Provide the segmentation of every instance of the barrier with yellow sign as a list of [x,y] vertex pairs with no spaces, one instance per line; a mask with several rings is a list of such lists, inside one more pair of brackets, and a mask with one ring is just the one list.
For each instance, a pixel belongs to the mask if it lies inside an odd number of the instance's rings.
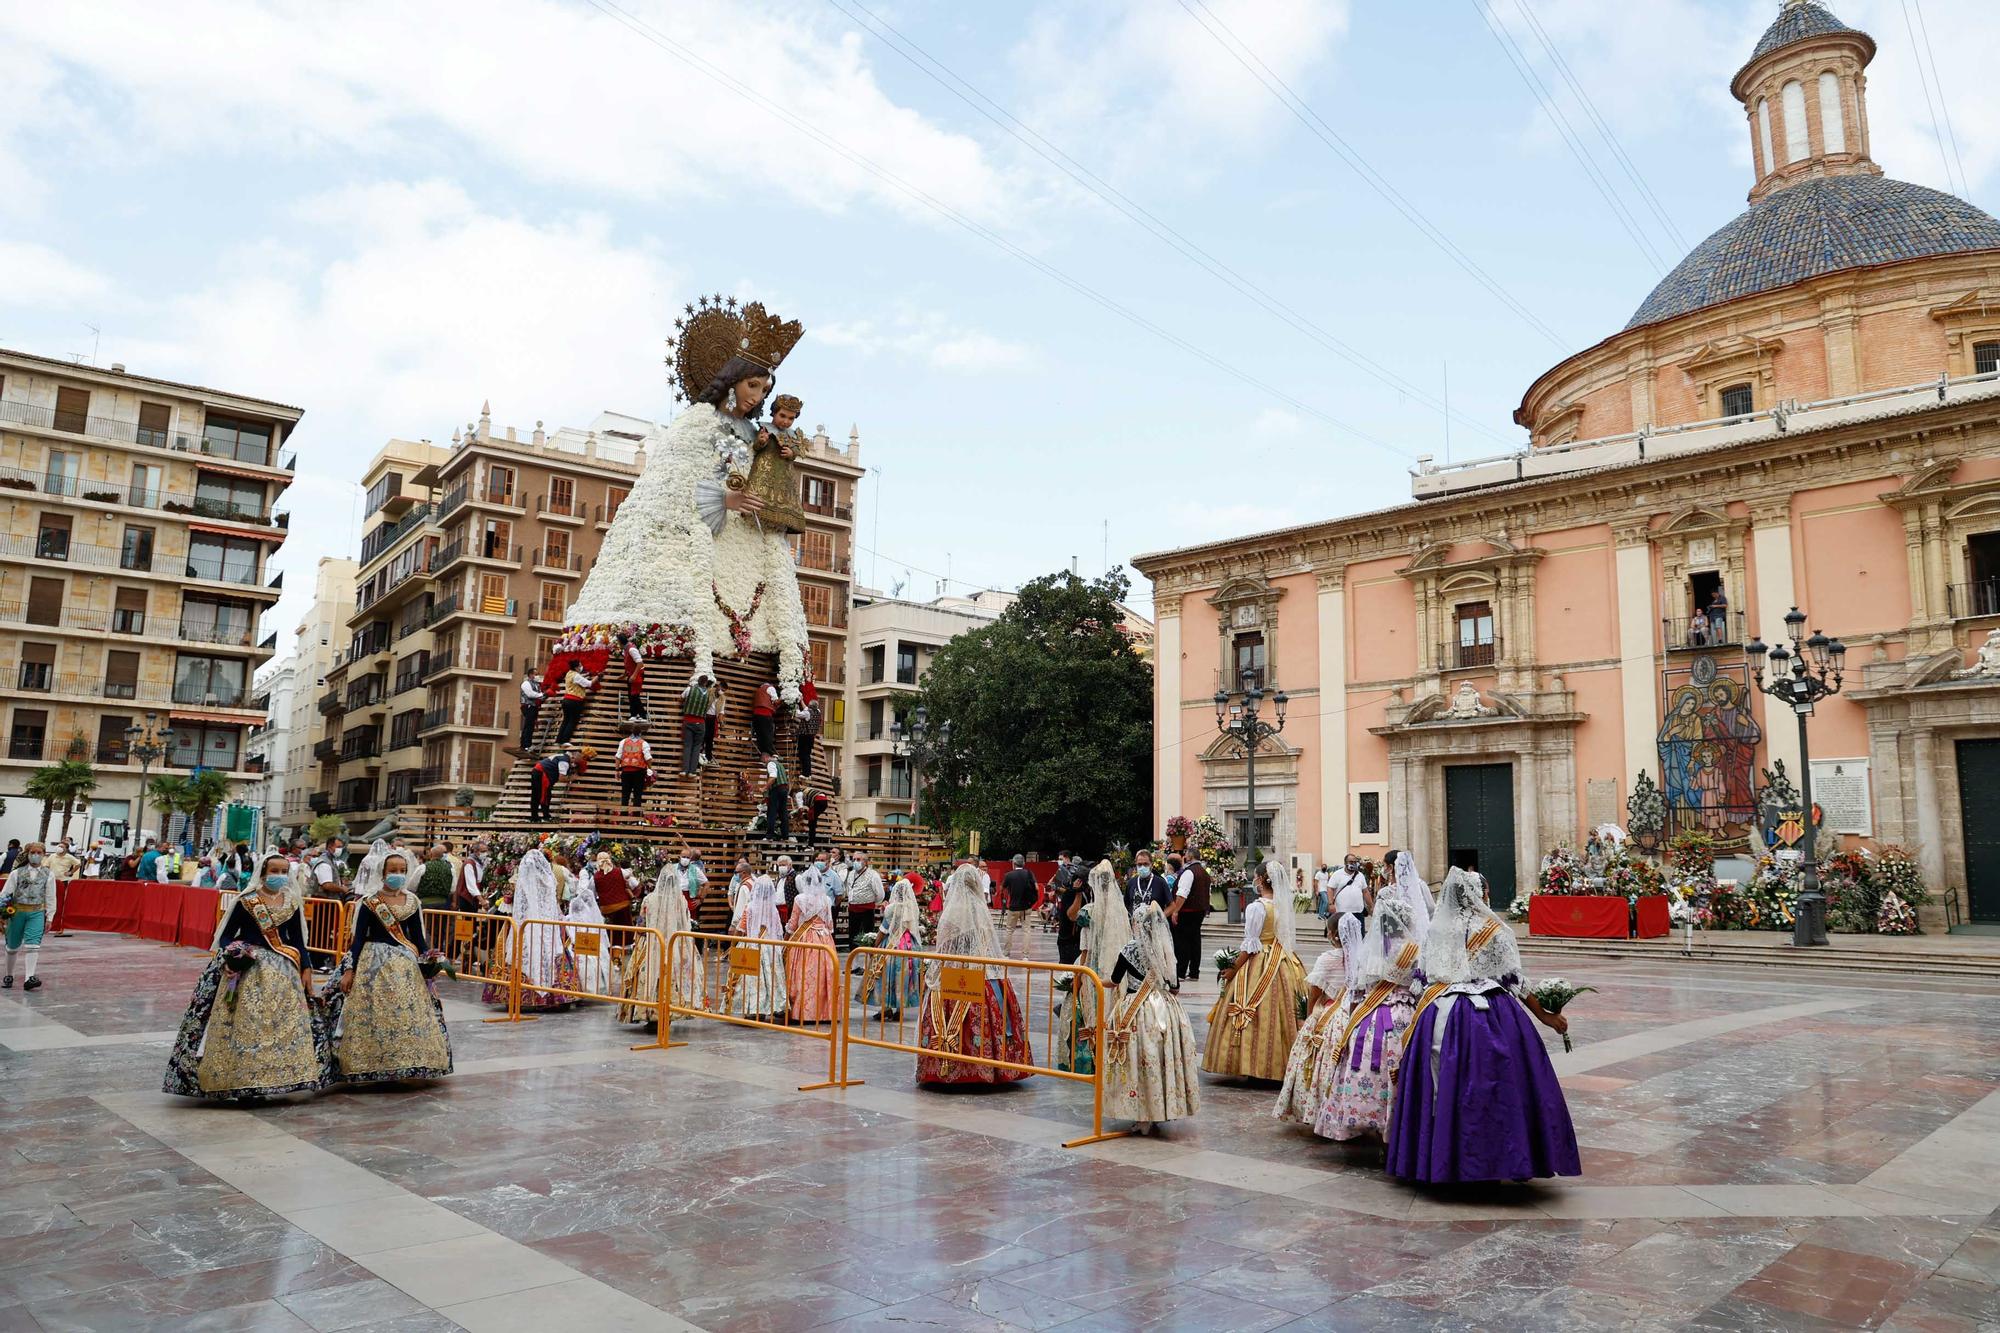
[[[851,950],[850,959],[860,963],[863,977],[881,977],[892,961],[925,968],[925,996],[916,1009],[934,1001],[944,1007],[988,1004],[990,983],[998,980],[1002,992],[1018,999],[1025,1030],[1021,1035],[1027,1061],[1014,1061],[998,1055],[970,1055],[922,1043],[922,1023],[916,1012],[902,1008],[881,1010],[857,1024],[851,1012],[842,1021],[838,1077],[829,1076],[835,1087],[861,1083],[848,1077],[848,1049],[855,1045],[1027,1075],[1042,1075],[1091,1085],[1093,1097],[1092,1134],[1063,1143],[1068,1148],[1123,1137],[1123,1131],[1106,1133],[1103,1127],[1103,1081],[1106,1062],[1102,1025],[1092,1021],[1086,1035],[1094,1054],[1088,1073],[1058,1066],[1058,1051],[1069,1050],[1071,1065],[1078,1064],[1067,1031],[1058,1034],[1058,1015],[1067,1030],[1067,1005],[1058,1003],[1058,995],[1082,996],[1087,1014],[1108,1013],[1106,987],[1094,970],[1081,965],[864,947]],[[845,1010],[852,1007],[854,991],[850,986]],[[1030,1016],[1042,1015],[1039,1034]],[[917,1034],[906,1031],[912,1021],[918,1024]],[[1042,1057],[1035,1059],[1038,1035]],[[1058,982],[1068,979],[1067,992]]]
[[[828,1042],[828,1075],[824,1081],[799,1086],[800,1092],[847,1085],[844,1077],[836,1077],[835,1066],[841,1052],[847,1006],[841,1005],[826,1030],[729,1012],[744,981],[767,971],[767,950],[815,950],[825,954],[828,966],[838,974],[840,956],[830,944],[782,939],[760,939],[695,931],[679,931],[670,936],[661,973],[659,1045],[662,1049],[687,1045],[669,1040],[669,1027],[672,1016],[701,1017],[745,1027],[782,1032]],[[677,966],[684,969],[690,956],[699,972],[698,985],[675,975]],[[785,973],[783,952],[771,960],[779,976]],[[678,997],[685,994],[700,997],[700,1005],[684,1004]],[[682,941],[692,942],[692,947],[682,947]]]
[[[519,1008],[522,983],[518,961],[524,952],[545,943],[554,945],[555,953],[566,952],[577,967],[577,986],[569,987],[552,982],[535,986],[539,992],[582,1000],[605,1001],[652,1012],[659,1018],[657,1039],[632,1046],[632,1050],[667,1049],[667,1024],[661,1008],[666,976],[662,973],[661,990],[650,996],[625,994],[621,979],[603,964],[606,938],[620,942],[627,952],[649,942],[656,948],[664,947],[664,940],[657,928],[599,923],[578,927],[564,920],[531,918],[520,921],[513,956],[516,965],[509,968],[510,1013],[516,1021],[522,1021]],[[593,960],[600,965],[586,969],[582,963]]]

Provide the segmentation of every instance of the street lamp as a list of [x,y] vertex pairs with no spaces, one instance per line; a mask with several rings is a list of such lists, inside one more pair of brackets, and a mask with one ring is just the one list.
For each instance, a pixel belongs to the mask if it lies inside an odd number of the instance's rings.
[[[1275,707],[1275,723],[1267,723],[1259,717],[1259,707],[1265,696],[1259,673],[1253,669],[1245,669],[1241,674],[1240,702],[1232,702],[1232,696],[1226,688],[1219,687],[1213,697],[1216,710],[1216,724],[1219,732],[1236,736],[1243,744],[1245,753],[1249,843],[1255,845],[1257,836],[1257,813],[1255,775],[1255,753],[1262,740],[1280,733],[1284,729],[1289,698],[1282,689],[1270,697]],[[1250,848],[1245,847],[1245,857],[1248,864]]]
[[948,718],[934,730],[930,727],[928,709],[920,703],[912,712],[908,725],[900,721],[892,723],[891,730],[896,742],[896,755],[909,761],[911,772],[912,823],[921,823],[921,776],[925,760],[948,747],[952,726]]
[[[1790,647],[1783,643],[1768,647],[1756,637],[1744,649],[1758,689],[1791,708],[1797,719],[1804,812],[1803,884],[1794,913],[1794,947],[1828,945],[1825,920],[1826,901],[1818,879],[1807,722],[1818,700],[1840,692],[1847,646],[1817,630],[1804,637],[1808,616],[1794,605],[1784,618]],[[1768,685],[1763,677],[1767,659],[1773,678]]]
[[[144,725],[130,724],[124,730],[129,755],[137,759],[141,766],[141,784],[133,828],[143,833],[143,814],[147,792],[149,771],[152,764],[166,753],[166,747],[161,741],[158,729],[158,713],[149,711],[145,716]],[[165,842],[166,830],[163,816],[161,840]]]

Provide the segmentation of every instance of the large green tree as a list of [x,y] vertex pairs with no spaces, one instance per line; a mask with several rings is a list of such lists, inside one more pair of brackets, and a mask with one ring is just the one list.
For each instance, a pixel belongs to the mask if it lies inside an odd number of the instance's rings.
[[996,854],[1033,849],[1050,854],[1062,846],[1093,853],[1115,841],[1142,838],[1151,821],[1152,670],[1121,629],[1128,578],[1116,569],[1091,582],[1064,571],[1030,581],[996,622],[951,639],[935,656],[916,699],[925,709],[924,817],[935,826],[982,833],[982,849]]

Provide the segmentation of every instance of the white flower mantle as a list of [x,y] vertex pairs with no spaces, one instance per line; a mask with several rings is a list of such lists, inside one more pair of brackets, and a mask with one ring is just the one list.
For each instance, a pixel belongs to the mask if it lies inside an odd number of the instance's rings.
[[740,615],[752,607],[759,583],[766,588],[748,622],[751,650],[776,653],[783,697],[795,703],[805,670],[806,625],[792,554],[782,532],[764,530],[753,518],[732,512],[723,518],[720,533],[712,533],[697,511],[696,494],[700,482],[717,480],[742,448],[736,426],[708,404],[697,404],[648,437],[645,468],[611,524],[596,562],[570,612],[558,651],[612,646],[618,634],[635,635],[650,658],[692,656],[696,672],[712,673],[715,655],[737,652],[726,607]]

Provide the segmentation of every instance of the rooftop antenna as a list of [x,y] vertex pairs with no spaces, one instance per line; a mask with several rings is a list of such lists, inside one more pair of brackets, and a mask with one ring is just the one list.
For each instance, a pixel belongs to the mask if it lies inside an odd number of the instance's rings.
[[1450,410],[1449,405],[1449,365],[1447,359],[1443,366],[1443,395],[1444,453],[1447,466],[1451,461]]
[[101,331],[100,327],[86,322],[83,326],[91,331],[93,335],[93,347],[89,362],[96,366],[99,349]]

